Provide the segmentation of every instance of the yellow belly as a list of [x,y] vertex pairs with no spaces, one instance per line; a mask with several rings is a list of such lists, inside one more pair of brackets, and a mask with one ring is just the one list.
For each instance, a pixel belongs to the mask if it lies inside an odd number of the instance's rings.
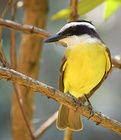
[[67,60],[64,67],[64,93],[68,92],[77,98],[89,93],[102,79],[105,73],[106,69],[106,59],[105,50],[105,46],[104,46],[97,44],[82,44],[80,45],[76,45],[72,47],[66,49],[65,54],[65,55],[67,58]]

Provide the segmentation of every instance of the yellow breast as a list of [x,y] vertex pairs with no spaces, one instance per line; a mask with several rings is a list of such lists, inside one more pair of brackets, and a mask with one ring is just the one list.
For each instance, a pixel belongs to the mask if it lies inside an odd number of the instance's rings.
[[81,44],[75,45],[71,47],[68,47],[65,52],[65,57],[66,55],[67,60],[64,66],[63,65],[64,75],[64,93],[68,92],[70,93],[77,98],[89,93],[102,79],[106,71],[107,67],[107,62],[106,49],[104,45],[95,43],[96,44]]

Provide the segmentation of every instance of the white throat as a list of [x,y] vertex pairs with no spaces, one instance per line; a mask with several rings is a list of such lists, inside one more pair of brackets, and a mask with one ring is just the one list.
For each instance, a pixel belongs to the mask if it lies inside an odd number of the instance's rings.
[[88,44],[93,43],[101,43],[101,42],[98,38],[92,37],[86,34],[85,35],[77,36],[76,35],[70,36],[61,40],[62,41],[66,43],[68,47],[69,46],[72,46],[76,44],[85,43],[90,43]]

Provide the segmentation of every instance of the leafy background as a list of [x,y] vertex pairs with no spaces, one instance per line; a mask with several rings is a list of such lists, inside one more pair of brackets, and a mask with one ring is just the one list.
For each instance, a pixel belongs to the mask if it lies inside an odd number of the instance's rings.
[[[87,13],[103,3],[105,3],[105,11],[104,9],[105,13],[104,18],[105,20],[109,18],[117,9],[120,5],[121,4],[121,0],[90,0],[92,1],[88,0],[79,0],[78,3],[77,10],[79,15],[81,16]],[[52,20],[60,19],[63,18],[67,18],[69,17],[70,9],[68,8],[64,9],[63,9],[58,12],[52,16]]]
[[[110,3],[113,0],[107,0],[107,5],[116,11],[109,19],[105,21],[109,16],[112,13],[110,9],[107,13],[107,17],[106,14],[104,20],[104,12],[106,7],[104,3],[99,6],[87,14],[82,16],[82,18],[87,18],[91,20],[97,26],[97,30],[101,37],[109,48],[113,56],[118,54],[121,55],[121,17],[120,19],[121,8],[116,9],[119,5],[119,3],[115,9]],[[121,109],[120,111],[121,105],[121,73],[119,69],[115,69],[112,73],[97,92],[93,96],[90,100],[93,106],[96,110],[105,114],[121,122]],[[59,45],[54,43],[50,44],[44,44],[43,47],[42,57],[40,60],[41,64],[40,67],[40,72],[38,80],[54,87],[58,88],[57,84],[59,67],[60,65],[61,59],[64,53],[65,48]],[[10,115],[11,109],[11,100],[12,84],[9,82],[0,79],[0,140],[12,140],[11,133]],[[95,123],[83,117],[84,126],[84,130],[79,132],[74,132],[74,139],[93,140],[95,139],[100,140],[108,140],[106,139],[115,140],[120,140],[121,137],[109,130],[100,126],[96,126]],[[33,119],[35,126],[35,130],[50,116],[58,109],[59,104],[52,100],[42,96],[38,92],[35,95],[35,113]],[[56,13],[62,9],[69,7],[69,0],[49,0],[49,6],[47,30],[51,33],[56,33],[67,21],[67,19],[63,19],[51,20],[52,16]],[[54,140],[56,139],[61,140],[63,139],[63,131],[59,131],[56,127],[55,122],[41,137],[42,140],[49,140],[50,138]],[[9,51],[10,53],[9,30],[4,28],[3,35],[3,43],[5,55],[6,55],[8,60],[10,60]],[[23,19],[23,7],[17,9],[16,21],[22,23]],[[0,15],[4,8],[8,0],[0,0]],[[20,39],[21,33],[17,32],[17,55],[19,51]],[[11,8],[5,18],[10,20]],[[115,0],[117,3],[121,0]],[[92,3],[95,0],[91,0]],[[101,4],[101,0],[99,0]],[[86,0],[84,1],[90,1]]]

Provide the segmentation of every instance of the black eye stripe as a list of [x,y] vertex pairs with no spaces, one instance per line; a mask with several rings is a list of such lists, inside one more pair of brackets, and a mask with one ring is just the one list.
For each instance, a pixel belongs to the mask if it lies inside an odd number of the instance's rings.
[[95,30],[91,28],[87,27],[89,26],[81,25],[75,25],[77,26],[72,26],[66,29],[62,32],[60,33],[64,35],[64,34],[77,35],[87,34],[90,33],[88,34],[95,32]]

